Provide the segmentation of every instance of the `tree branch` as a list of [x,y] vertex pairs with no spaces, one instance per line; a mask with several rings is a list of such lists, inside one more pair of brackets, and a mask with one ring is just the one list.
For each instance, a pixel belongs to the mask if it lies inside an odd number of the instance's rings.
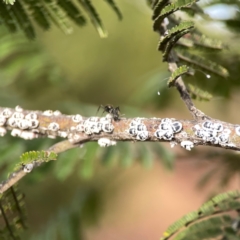
[[[179,77],[178,77],[174,83],[174,85],[177,89],[180,94],[181,97],[188,109],[191,114],[193,115],[194,119],[198,120],[211,119],[201,111],[195,107],[195,106],[187,89],[181,76]],[[170,52],[167,60],[168,64],[168,68],[171,73],[172,73],[177,70],[178,66],[177,64],[178,60],[178,58],[173,49]],[[168,29],[167,26],[169,23],[169,22],[166,17],[165,19],[160,25],[158,31],[159,34],[161,39],[168,33]]]
[[[192,120],[178,120],[171,118],[122,118],[118,121],[114,121],[111,115],[108,114],[106,117],[84,117],[78,114],[74,115],[66,115],[62,114],[58,111],[52,111],[48,110],[43,112],[39,111],[34,111],[24,110],[18,106],[14,109],[0,107],[0,132],[1,136],[5,135],[7,131],[11,131],[12,136],[29,140],[41,137],[49,137],[51,138],[60,137],[69,139],[56,144],[49,148],[48,151],[53,151],[56,153],[60,153],[72,148],[78,147],[87,142],[96,140],[101,147],[115,145],[117,141],[129,141],[133,142],[140,141],[163,142],[170,142],[172,147],[178,144],[185,149],[190,150],[194,147],[200,145],[206,145],[214,147],[218,147],[240,151],[240,126],[232,124],[215,119],[204,119],[200,118]],[[2,193],[12,186],[27,174],[23,166],[23,168],[11,174],[9,178],[0,185],[0,193]],[[32,169],[39,166],[45,161],[39,160],[33,162]]]

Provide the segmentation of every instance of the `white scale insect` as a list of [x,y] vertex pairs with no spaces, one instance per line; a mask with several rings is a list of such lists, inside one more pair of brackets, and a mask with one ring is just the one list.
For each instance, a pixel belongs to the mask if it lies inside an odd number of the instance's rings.
[[24,165],[23,170],[25,173],[30,173],[33,169],[34,165],[31,163]]
[[135,118],[137,119],[133,119],[130,124],[130,128],[126,131],[130,134],[135,137],[136,135],[136,139],[142,141],[144,141],[148,139],[149,137],[149,133],[148,133],[146,125],[142,123],[142,119],[140,118]]
[[173,139],[175,133],[177,133],[181,131],[182,130],[182,126],[181,122],[175,121],[170,120],[172,119],[166,118],[164,120],[163,118],[159,126],[157,131],[153,134],[159,139],[169,140],[167,141],[169,141]]
[[186,149],[186,150],[191,151],[191,150],[194,146],[194,143],[190,141],[186,140],[187,141],[182,141],[180,145],[182,145],[180,146]]
[[217,122],[213,122],[208,120],[204,122],[203,122],[201,128],[199,125],[195,125],[194,127],[196,136],[203,139],[203,141],[208,142],[210,142],[214,144],[226,145],[229,141],[231,130],[226,128],[227,129],[223,129],[223,124]]
[[111,146],[116,145],[116,141],[111,140],[107,138],[100,138],[98,141],[99,146],[102,147],[107,147]]

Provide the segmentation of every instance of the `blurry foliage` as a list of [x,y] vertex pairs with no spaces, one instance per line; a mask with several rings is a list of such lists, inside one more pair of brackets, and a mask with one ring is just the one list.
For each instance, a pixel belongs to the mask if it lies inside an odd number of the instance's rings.
[[[218,195],[214,197],[210,200],[202,205],[198,210],[187,214],[180,219],[173,223],[164,233],[164,235],[161,240],[173,239],[171,240],[203,240],[218,239],[235,240],[239,239],[240,235],[239,223],[240,193],[237,191],[233,191],[231,192],[223,193]],[[238,216],[229,215],[229,212],[234,212]]]
[[7,190],[4,194],[0,194],[0,239],[3,240],[10,240],[8,239],[18,240],[20,239],[19,234],[21,232],[26,229],[27,226],[26,221],[26,212],[24,200],[24,194],[20,193],[16,185]]
[[[124,5],[125,15],[130,15],[121,25],[125,27],[115,25],[107,17],[111,31],[116,33],[104,42],[98,42],[91,33],[81,30],[80,35],[76,30],[75,41],[71,42],[74,37],[68,39],[67,45],[61,44],[64,38],[53,30],[48,33],[49,38],[39,32],[41,42],[30,42],[25,39],[22,32],[31,40],[35,35],[35,31],[39,31],[35,24],[46,30],[54,24],[66,33],[72,32],[72,20],[76,25],[85,26],[87,14],[102,37],[107,36],[101,20],[105,13],[99,16],[94,7],[97,2],[91,5],[91,1],[82,0],[77,3],[73,1],[42,1],[38,6],[37,1],[27,0],[16,1],[14,5],[7,5],[0,0],[0,18],[2,26],[0,30],[0,89],[0,105],[12,107],[19,104],[26,108],[30,106],[35,108],[46,109],[54,106],[67,114],[80,112],[86,116],[95,115],[97,110],[97,103],[102,104],[109,99],[113,99],[117,104],[119,93],[126,92],[122,95],[125,102],[120,105],[121,111],[127,116],[150,115],[150,113],[144,113],[141,107],[163,108],[170,107],[177,94],[167,89],[167,80],[170,74],[166,70],[168,66],[162,65],[163,72],[155,67],[160,65],[160,54],[155,57],[150,51],[157,40],[147,36],[145,29],[151,25],[144,25],[150,16],[134,16],[136,10]],[[155,143],[118,143],[118,147],[99,148],[96,142],[84,145],[82,149],[74,149],[60,155],[57,161],[43,165],[23,180],[25,185],[43,182],[43,190],[49,183],[42,178],[49,174],[63,183],[68,181],[71,176],[75,177],[75,182],[83,184],[84,179],[93,179],[99,170],[99,165],[110,169],[117,165],[128,168],[138,161],[145,167],[150,167],[155,158],[159,159],[169,169],[173,168],[174,155],[161,144]],[[226,48],[222,42],[206,37],[195,30],[178,41],[179,49],[178,54],[190,52],[198,57],[188,55],[193,68],[201,68],[206,73],[216,72],[209,80],[196,70],[195,76],[184,76],[187,82],[193,82],[204,90],[210,91],[213,95],[230,96],[232,90],[239,86],[239,71],[240,59]],[[67,207],[60,209],[52,221],[39,220],[46,223],[47,227],[38,234],[34,231],[32,239],[81,239],[81,228],[86,221],[90,224],[99,218],[101,203],[101,198],[98,191],[93,188],[90,182],[87,192],[80,189],[73,201],[68,203]],[[23,152],[35,150],[44,150],[61,139],[38,139],[31,141],[24,141],[8,135],[0,139],[0,177],[2,181],[19,161],[19,157]],[[173,44],[168,45],[166,41],[186,33],[191,26],[182,25],[174,28],[166,39],[158,44],[160,48],[169,51]],[[204,20],[210,20],[195,3],[191,8],[185,4],[192,1],[181,1],[183,11],[188,14],[192,21],[198,20],[196,16],[200,15]],[[239,161],[231,161],[228,155],[224,160],[228,170],[224,167],[225,176],[222,183],[226,183],[235,173],[239,173]],[[234,18],[222,21],[228,26],[234,27],[236,34],[239,34],[239,13]],[[121,14],[117,6],[113,1],[105,0],[121,19]],[[206,61],[218,59],[219,64],[229,69],[230,75],[229,79],[226,70],[216,65]],[[55,61],[65,66],[75,65],[75,78],[74,73],[65,67],[64,72]],[[195,85],[192,91],[200,99],[206,92],[198,90]],[[79,101],[84,93],[88,98],[89,103],[84,103]],[[205,177],[205,181],[214,176],[213,171]],[[236,4],[239,8],[239,2],[230,0],[230,4]],[[15,35],[7,34],[7,30],[11,32],[19,31]],[[142,50],[147,49],[150,55],[146,56]],[[148,73],[141,77],[142,72],[148,69]],[[173,27],[179,19],[173,18]],[[221,39],[228,38],[232,38],[223,34]],[[225,49],[224,53],[218,53],[221,48]],[[48,199],[39,199],[47,204]],[[214,5],[220,1],[210,1]],[[54,194],[50,197],[56,201]],[[155,2],[148,0],[149,5]],[[15,1],[4,1],[11,4]],[[97,94],[99,99],[93,99]],[[19,16],[16,11],[20,9]],[[70,51],[71,57],[67,58]],[[37,205],[36,200],[32,205]],[[81,14],[79,5],[83,11]],[[134,77],[133,72],[138,73]],[[219,78],[219,75],[226,78]],[[124,28],[129,31],[124,32]],[[27,24],[22,23],[26,20]]]
[[[73,29],[71,22],[72,21],[79,26],[83,26],[87,23],[86,17],[82,14],[82,10],[88,15],[92,23],[95,27],[101,37],[106,37],[107,33],[104,28],[101,19],[91,1],[92,0],[79,0],[78,3],[70,0],[61,0],[57,1],[51,0],[38,1],[32,0],[21,0],[15,1],[11,0],[4,3],[0,0],[0,23],[6,27],[10,33],[14,33],[20,30],[24,33],[27,38],[31,39],[35,38],[35,28],[32,22],[33,19],[36,24],[44,30],[47,30],[54,24],[61,29],[64,33],[68,34],[72,33]],[[120,20],[122,17],[121,12],[113,0],[105,0],[106,2],[112,9],[117,15]],[[83,9],[80,11],[80,6]]]
[[26,234],[23,237],[23,239],[36,240],[56,240],[63,240],[67,239],[72,240],[79,240],[84,239],[84,233],[82,228],[86,225],[95,223],[101,214],[103,207],[101,199],[102,198],[101,194],[98,189],[92,188],[87,189],[79,189],[73,198],[70,203],[58,210],[58,213],[52,219],[45,222],[45,226],[38,232],[29,237],[29,235],[25,236]]

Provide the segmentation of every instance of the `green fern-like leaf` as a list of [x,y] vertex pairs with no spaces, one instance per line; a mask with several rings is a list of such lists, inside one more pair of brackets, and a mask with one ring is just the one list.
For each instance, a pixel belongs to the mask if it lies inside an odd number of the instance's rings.
[[[223,227],[233,229],[231,223],[232,225],[233,220],[230,216],[226,215],[220,215],[216,217],[212,215],[214,215],[231,211],[240,209],[240,191],[234,191],[226,193],[220,194],[213,198],[209,201],[204,204],[196,211],[190,213],[186,215],[174,223],[165,231],[161,240],[166,240],[175,234],[174,240],[183,240],[190,239],[188,240],[201,239],[209,239],[214,236],[225,236],[226,232]],[[185,227],[183,231],[177,234],[178,231]],[[196,235],[196,238],[192,237]]]
[[203,90],[198,87],[191,85],[193,84],[188,84],[188,90],[191,95],[192,98],[195,99],[202,101],[201,100],[209,101],[212,97],[212,95],[206,91]]
[[53,23],[57,26],[66,34],[70,34],[73,32],[73,28],[71,24],[67,15],[57,3],[57,1],[53,0],[44,0],[42,3],[48,14]]
[[19,236],[20,232],[26,229],[26,212],[24,202],[24,194],[20,193],[16,186],[12,187],[2,194],[0,194],[0,223],[1,221],[0,228],[0,239],[7,240],[20,240]]
[[66,0],[58,0],[58,5],[66,12],[69,17],[70,18],[78,25],[82,26],[86,24],[86,20],[85,19],[80,11],[72,1]]
[[107,37],[107,33],[103,26],[101,19],[100,19],[98,14],[95,8],[91,3],[91,1],[87,0],[79,0],[79,1],[82,5],[85,10],[89,16],[91,20],[91,21],[95,27],[98,32],[100,37],[104,38]]
[[153,26],[154,31],[158,31],[159,29],[160,24],[161,24],[164,18],[178,10],[179,10],[184,7],[188,6],[196,2],[195,0],[177,0],[179,1],[170,4],[164,7],[161,12],[159,16],[156,18],[155,19]]
[[122,18],[122,14],[120,10],[114,1],[115,0],[103,0],[107,2],[110,7],[111,7],[118,17],[120,21]]
[[159,43],[158,50],[163,51],[165,50],[166,46],[167,43],[177,35],[180,33],[187,31],[193,28],[194,26],[193,22],[181,22],[180,24],[174,27],[169,30],[167,35],[162,38]]
[[168,81],[168,86],[170,87],[174,86],[174,84],[178,77],[179,77],[184,74],[185,74],[189,71],[189,67],[185,65],[182,65],[173,72]]
[[158,0],[154,3],[153,8],[153,14],[152,19],[155,20],[159,15],[164,7],[168,4],[169,4],[169,0]]
[[228,77],[229,75],[228,70],[214,62],[211,61],[205,58],[200,56],[194,55],[186,51],[179,49],[175,49],[177,53],[178,58],[183,61],[199,67],[208,71],[216,74],[223,77]]
[[15,20],[11,14],[9,10],[9,6],[8,6],[4,3],[1,1],[0,2],[0,21],[1,19],[0,24],[1,24],[5,25],[8,30],[12,33],[16,32],[18,27],[17,28],[17,24]]
[[4,4],[8,4],[13,5],[14,4],[16,0],[4,0],[2,1],[6,3]]
[[35,37],[35,32],[32,24],[30,19],[29,19],[28,15],[23,6],[20,0],[17,0],[14,5],[10,7],[10,12],[14,17],[16,20],[18,24],[25,34],[29,39],[34,39]]
[[23,1],[26,5],[29,10],[30,13],[33,18],[42,29],[47,30],[49,29],[51,24],[48,12],[44,9],[43,5],[40,4],[39,1],[33,0],[23,0]]
[[209,48],[212,49],[220,50],[224,48],[224,45],[220,40],[216,39],[212,39],[203,34],[199,33],[193,33],[191,36],[191,37],[193,41],[196,46],[200,46],[209,49]]
[[[43,0],[39,1],[31,0],[19,0],[15,2],[15,4],[13,0],[7,0],[3,1],[0,1],[0,24],[5,25],[10,32],[15,32],[18,30],[22,30],[29,39],[33,39],[35,36],[34,28],[31,21],[33,19],[42,29],[47,30],[54,24],[62,30],[65,34],[69,34],[73,32],[71,20],[80,27],[86,25],[87,20],[83,14],[78,7],[82,6],[84,11],[89,17],[91,21],[99,33],[100,37],[106,37],[107,33],[103,26],[101,19],[98,14],[96,9],[93,4],[91,0],[79,0],[77,3],[73,0]],[[116,14],[120,20],[122,19],[122,15],[119,9],[114,0],[105,0],[106,2]]]
[[20,158],[20,161],[17,165],[16,163],[15,170],[17,170],[21,168],[21,167],[27,164],[31,163],[35,161],[38,161],[47,162],[51,160],[56,160],[57,158],[57,154],[53,152],[43,151],[28,151],[30,152],[23,153]]

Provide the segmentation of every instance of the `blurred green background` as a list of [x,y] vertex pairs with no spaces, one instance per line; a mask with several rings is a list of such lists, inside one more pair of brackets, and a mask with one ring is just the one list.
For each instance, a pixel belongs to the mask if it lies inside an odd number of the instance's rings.
[[[168,145],[133,143],[120,143],[115,147],[108,150],[100,150],[96,143],[90,143],[79,149],[75,149],[62,154],[57,161],[47,163],[35,170],[20,182],[20,189],[26,194],[26,205],[29,218],[29,230],[23,235],[23,239],[71,239],[158,239],[166,227],[183,214],[198,207],[211,192],[223,190],[215,187],[217,181],[212,181],[200,191],[195,188],[201,176],[220,163],[221,151],[200,147],[190,154],[176,147],[170,151]],[[90,23],[84,28],[75,27],[73,35],[65,35],[58,29],[54,27],[46,33],[37,28],[37,39],[33,41],[25,40],[21,34],[10,35],[2,28],[0,35],[0,101],[2,107],[12,107],[19,105],[26,109],[43,110],[49,109],[58,110],[67,114],[82,114],[86,116],[95,115],[100,104],[112,104],[120,107],[122,113],[127,117],[139,116],[187,118],[191,117],[180,98],[177,90],[167,88],[167,64],[162,62],[161,53],[156,50],[159,36],[152,31],[151,11],[144,1],[117,1],[124,17],[120,22],[103,1],[93,1],[109,34],[108,38],[101,39]],[[211,102],[195,102],[198,107],[212,117],[237,124],[239,116],[238,112],[240,63],[239,35],[220,26],[215,32],[203,20],[198,22],[197,26],[211,36],[219,38],[229,46],[221,53],[211,52],[205,53],[209,58],[217,60],[230,70],[230,78],[224,79],[214,76],[208,79],[200,72],[185,81],[193,81],[212,93],[214,97]],[[59,140],[37,139],[30,142],[16,139],[8,135],[0,140],[0,160],[1,180],[5,178],[24,151],[46,149]],[[238,177],[231,179],[228,188],[240,187]],[[213,156],[209,162],[208,151],[212,152]],[[178,161],[173,165],[174,155]],[[174,171],[165,171],[174,167]],[[238,156],[233,159],[238,160]],[[157,95],[158,90],[161,94]]]

